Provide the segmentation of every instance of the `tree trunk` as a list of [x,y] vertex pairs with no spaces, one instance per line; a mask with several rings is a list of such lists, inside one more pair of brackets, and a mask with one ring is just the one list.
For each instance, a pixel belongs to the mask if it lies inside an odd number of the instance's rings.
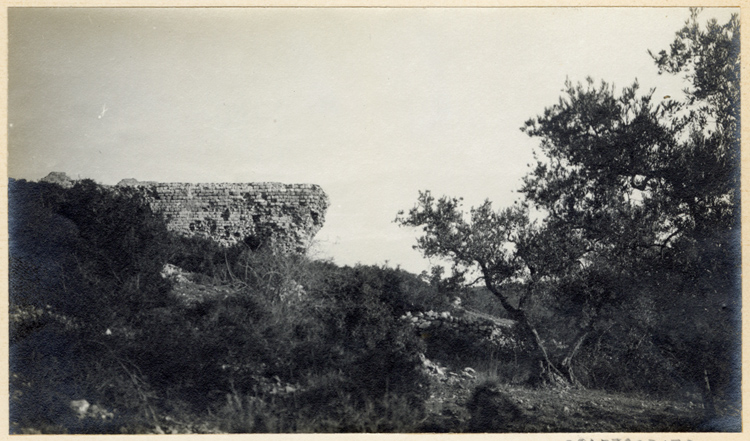
[[518,309],[516,313],[511,315],[517,321],[523,332],[525,339],[533,344],[532,351],[536,352],[540,365],[540,370],[538,376],[542,383],[554,385],[566,385],[568,382],[564,375],[560,372],[550,360],[546,350],[537,331],[529,321],[524,311]]
[[574,344],[561,362],[561,369],[567,376],[571,384],[581,387],[581,383],[577,379],[574,374],[572,367],[572,361],[591,332],[591,327],[586,327],[581,331],[576,339]]
[[524,340],[532,344],[532,352],[535,352],[538,358],[540,366],[540,371],[537,376],[543,383],[558,385],[568,384],[568,380],[565,377],[554,365],[550,360],[538,333],[529,320],[525,312],[521,307],[517,308],[512,305],[505,296],[490,283],[488,278],[485,278],[485,285],[498,299],[511,318],[518,323]]

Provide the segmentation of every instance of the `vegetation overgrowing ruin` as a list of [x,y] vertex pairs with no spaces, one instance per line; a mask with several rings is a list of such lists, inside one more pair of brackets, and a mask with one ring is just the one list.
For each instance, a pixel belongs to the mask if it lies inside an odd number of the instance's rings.
[[[230,246],[241,242],[253,248],[259,247],[264,241],[273,240],[275,247],[285,251],[304,252],[310,245],[316,233],[322,228],[329,203],[327,194],[318,186],[313,184],[285,184],[272,182],[250,183],[170,183],[144,182],[133,179],[123,179],[114,187],[102,186],[116,191],[137,191],[151,210],[160,214],[164,220],[168,230],[179,234],[207,238],[226,246]],[[76,182],[62,172],[52,172],[40,182],[56,183],[65,188],[71,188]]]
[[[304,249],[322,224],[328,202],[320,187],[266,186],[247,197],[250,187],[202,186],[205,196],[226,198],[228,206],[193,201],[165,184],[127,182],[111,188],[86,180],[70,182],[58,173],[43,182],[9,181],[10,419],[11,433],[452,432],[543,432],[740,431],[740,251],[739,20],[701,25],[696,10],[668,50],[652,55],[660,72],[686,77],[687,101],[657,100],[634,85],[618,94],[609,84],[568,82],[561,101],[526,123],[522,130],[541,141],[537,162],[524,180],[518,204],[495,211],[489,201],[464,213],[460,199],[421,192],[414,208],[397,214],[396,223],[421,231],[416,246],[425,256],[450,263],[450,275],[441,266],[417,276],[389,266],[341,266],[307,256]],[[162,205],[165,192],[178,197],[180,223],[194,212],[217,223],[175,229]],[[266,201],[261,212],[251,204]]]

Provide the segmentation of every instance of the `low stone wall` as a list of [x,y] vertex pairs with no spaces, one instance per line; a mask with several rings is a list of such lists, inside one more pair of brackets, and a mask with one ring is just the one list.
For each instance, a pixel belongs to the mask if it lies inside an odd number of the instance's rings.
[[419,312],[413,314],[408,312],[400,318],[409,322],[418,332],[427,334],[436,338],[442,338],[459,335],[493,347],[502,352],[522,349],[515,336],[514,323],[510,321],[501,324],[491,320],[475,317],[464,311],[457,311],[453,315],[450,311],[440,312],[429,311],[425,313]]

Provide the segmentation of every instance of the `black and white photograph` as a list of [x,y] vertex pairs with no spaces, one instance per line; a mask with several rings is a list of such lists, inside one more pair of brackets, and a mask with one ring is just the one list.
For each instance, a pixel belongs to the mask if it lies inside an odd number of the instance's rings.
[[722,7],[319,7],[311,6],[153,7],[7,6],[7,327],[8,434],[537,434],[551,440],[606,439],[700,440],[718,431],[729,441],[742,438],[741,44],[739,2]]

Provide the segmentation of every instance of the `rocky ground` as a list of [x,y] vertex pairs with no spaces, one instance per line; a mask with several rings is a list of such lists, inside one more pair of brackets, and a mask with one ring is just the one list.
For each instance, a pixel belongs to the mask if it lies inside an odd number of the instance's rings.
[[[559,432],[682,432],[705,431],[701,426],[702,405],[688,401],[680,402],[650,399],[590,390],[562,389],[535,389],[504,385],[490,387],[483,400],[472,399],[473,392],[486,381],[472,377],[471,371],[456,373],[446,371],[442,374],[433,375],[430,396],[426,403],[428,415],[417,431],[424,433],[474,432],[508,433]],[[182,421],[166,415],[157,416],[158,424],[136,428],[122,428],[123,433],[184,434],[197,433],[222,433],[211,422]],[[104,409],[80,400],[71,403],[71,415],[77,422],[67,428],[105,423],[113,417]],[[47,432],[32,428],[15,427],[13,432],[30,434]]]
[[[502,385],[492,388],[488,403],[482,403],[483,407],[492,409],[498,415],[491,415],[492,422],[487,426],[477,421],[476,410],[473,423],[470,401],[474,390],[492,378],[469,367],[452,371],[436,362],[423,358],[423,367],[431,378],[430,395],[426,403],[428,415],[421,428],[423,432],[449,432],[486,431],[511,433],[544,432],[672,432],[704,430],[701,425],[703,408],[699,397],[679,401],[659,400],[651,398],[581,389],[531,388],[518,386]],[[175,277],[177,283],[173,294],[189,304],[207,296],[222,296],[227,294],[229,287],[208,287],[192,281],[193,277],[175,268],[173,272],[168,270],[166,276]],[[196,429],[185,425],[174,432],[182,432]],[[507,398],[503,405],[492,404],[499,397]],[[199,432],[212,432],[208,427],[202,427]]]
[[[730,425],[709,427],[702,423],[703,407],[698,397],[678,401],[654,399],[640,396],[581,389],[537,388],[492,384],[490,379],[482,378],[482,373],[467,376],[467,371],[451,372],[428,361],[424,364],[430,372],[433,381],[430,397],[427,402],[429,417],[424,425],[424,430],[430,432],[464,432],[468,431],[518,433],[541,432],[683,432],[717,430],[731,431],[740,429]],[[473,400],[491,412],[491,422],[481,422],[482,410],[472,409],[472,393],[484,384],[486,392],[484,398],[480,395]],[[739,416],[739,408],[733,411]]]
[[[702,424],[703,408],[699,397],[695,396],[676,401],[574,388],[533,388],[500,384],[488,373],[468,367],[450,369],[422,356],[422,368],[430,376],[429,396],[426,402],[427,417],[418,426],[418,432],[437,433],[486,432],[506,433],[555,432],[687,432],[714,430],[737,431],[739,408],[724,412],[731,424],[710,427]],[[194,276],[175,267],[166,267],[163,276],[174,278],[175,287],[172,293],[187,306],[211,297],[225,297],[233,292],[231,287],[200,283]],[[123,423],[110,410],[82,399],[71,402],[68,429],[94,430],[102,424],[109,431]],[[154,423],[133,429],[126,423],[119,429],[125,433],[220,433],[214,422],[202,421],[198,418],[182,421],[167,415],[155,415]],[[269,378],[265,394],[296,394],[299,390],[299,385],[287,385]],[[13,433],[59,433],[61,428],[42,428],[12,427]]]

